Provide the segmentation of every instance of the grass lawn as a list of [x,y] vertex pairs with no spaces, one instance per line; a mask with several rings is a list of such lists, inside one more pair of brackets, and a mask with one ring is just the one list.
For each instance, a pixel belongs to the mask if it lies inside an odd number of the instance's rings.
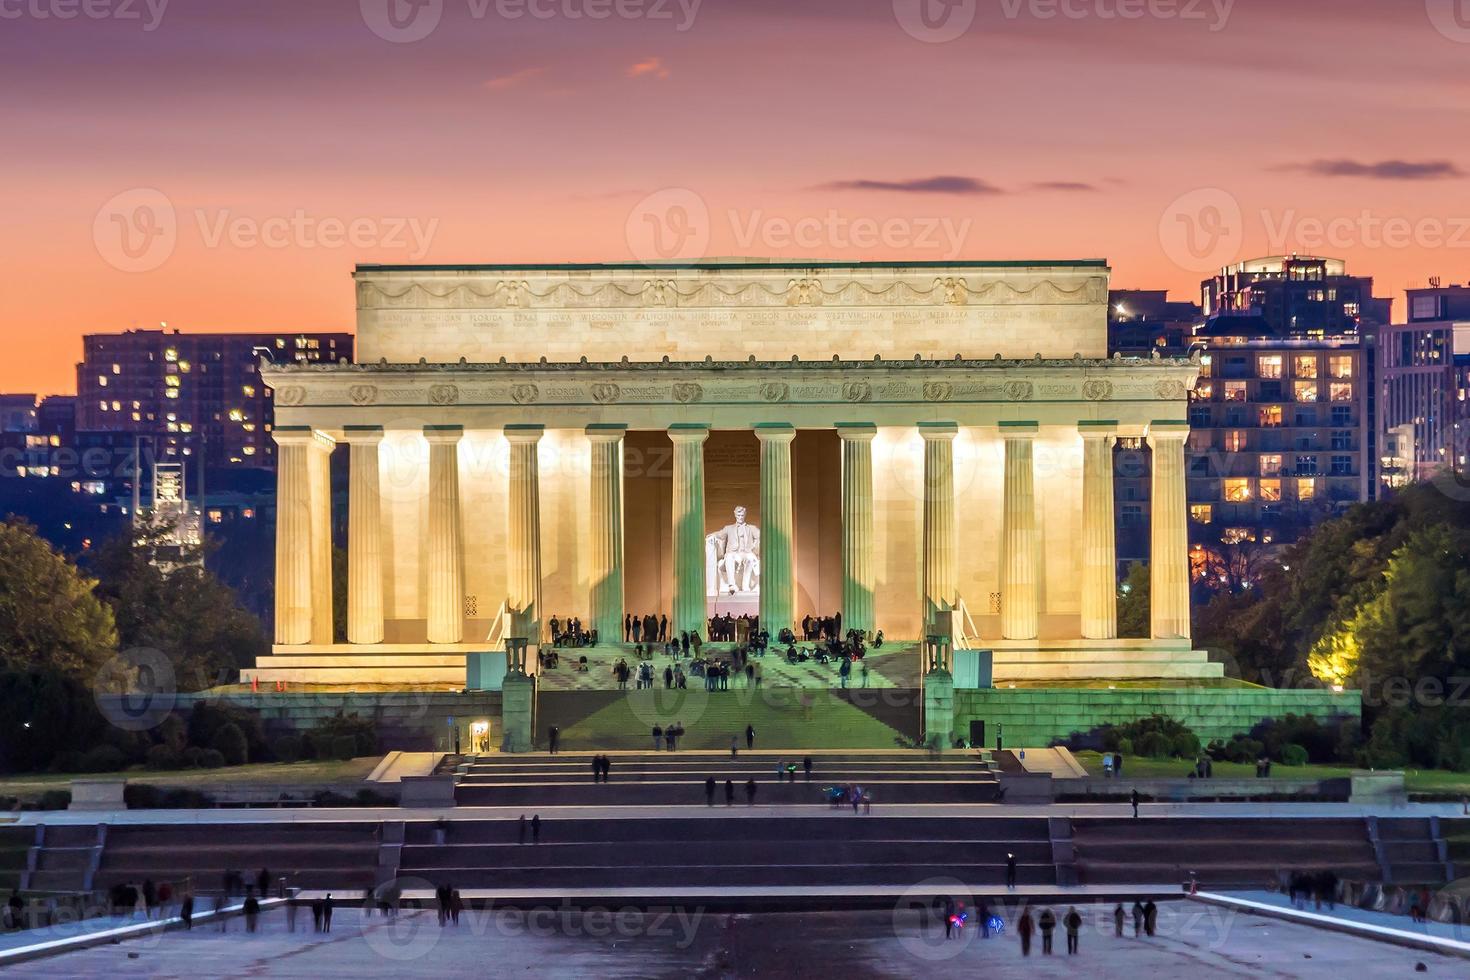
[[126,777],[129,781],[161,786],[195,788],[207,791],[208,787],[229,784],[288,784],[308,786],[320,784],[353,782],[365,779],[380,761],[378,755],[343,761],[307,761],[295,763],[267,763],[209,769],[170,771],[131,769],[117,774],[72,774],[38,773],[0,778],[0,796],[33,797],[49,789],[66,789],[72,779]]
[[[1470,794],[1470,773],[1407,769],[1405,773],[1406,790],[1410,793]],[[1191,763],[1181,759],[1150,759],[1130,755],[1124,762],[1125,775],[1141,778],[1187,778]],[[1314,778],[1321,779],[1345,777],[1354,772],[1354,767],[1335,765],[1313,765],[1294,767],[1273,763],[1270,778]],[[1213,769],[1216,778],[1255,778],[1254,764],[1214,762]],[[1084,750],[1073,754],[1091,775],[1099,776],[1103,774],[1101,753]]]

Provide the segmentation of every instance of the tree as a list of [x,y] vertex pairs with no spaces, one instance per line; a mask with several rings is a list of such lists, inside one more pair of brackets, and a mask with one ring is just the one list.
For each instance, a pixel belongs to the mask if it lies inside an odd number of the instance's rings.
[[82,575],[75,566],[40,537],[33,526],[18,520],[0,521],[0,666],[21,670],[52,669],[85,681],[117,650],[118,634],[112,612],[96,595],[97,582]]
[[1151,605],[1150,600],[1151,578],[1148,566],[1140,562],[1132,562],[1129,567],[1128,574],[1118,591],[1117,604],[1118,636],[1125,638],[1148,638],[1151,634]]
[[235,593],[204,567],[197,552],[178,556],[164,552],[161,530],[142,528],[110,540],[99,549],[92,564],[100,580],[99,592],[115,613],[120,643],[125,647],[146,647],[160,650],[172,663],[181,690],[202,689],[236,680],[237,672],[268,651],[269,645],[259,621],[242,607]]

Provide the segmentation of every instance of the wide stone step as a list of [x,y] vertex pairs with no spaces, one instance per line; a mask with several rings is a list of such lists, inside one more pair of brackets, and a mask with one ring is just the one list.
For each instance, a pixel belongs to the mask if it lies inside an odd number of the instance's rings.
[[1224,676],[1223,664],[1200,662],[1171,663],[1075,661],[1062,664],[1031,663],[997,664],[994,669],[996,686],[1001,687],[1008,681],[1059,680],[1119,680],[1150,679],[1167,680],[1190,679],[1218,679]]
[[[957,841],[1035,843],[1050,845],[1049,826],[1047,819],[995,817],[973,818],[933,817],[885,817],[876,806],[872,814],[859,817],[816,809],[809,815],[770,816],[742,812],[738,819],[645,818],[612,820],[575,818],[545,818],[542,823],[544,839],[564,842],[662,845],[675,840],[691,845],[703,842],[747,842],[823,840],[836,833],[845,841]],[[447,845],[517,844],[520,820],[510,817],[494,820],[452,820],[447,827]],[[436,821],[416,820],[405,824],[405,846],[433,844],[438,826]]]
[[[455,800],[461,805],[530,807],[538,806],[629,806],[706,805],[704,782],[621,784],[615,782],[608,784],[584,784],[476,786],[457,786]],[[892,804],[948,803],[989,803],[996,798],[998,787],[996,782],[973,780],[958,782],[888,782],[864,784],[874,798],[874,807]],[[826,804],[821,783],[758,786],[756,802],[764,804],[805,804],[820,806]],[[738,781],[734,787],[736,803],[745,805],[745,782]],[[716,800],[719,805],[725,805],[724,779],[717,779]]]
[[[547,889],[641,887],[677,888],[691,886],[753,887],[913,885],[933,878],[958,879],[968,884],[1003,886],[1006,872],[1004,864],[968,865],[938,863],[868,866],[817,865],[779,863],[763,866],[717,867],[695,864],[630,868],[595,866],[526,868],[467,868],[405,869],[401,874],[419,876],[436,883],[447,883],[456,888],[524,888]],[[1017,879],[1020,884],[1055,884],[1055,868],[1051,865],[1018,866]]]
[[460,867],[486,867],[495,868],[586,865],[637,867],[670,863],[695,864],[719,867],[776,864],[791,861],[807,864],[913,864],[934,860],[936,848],[941,849],[946,860],[958,864],[1005,864],[1006,853],[1014,853],[1020,864],[1050,864],[1053,858],[1049,842],[1002,842],[791,840],[752,842],[705,841],[626,844],[618,845],[603,841],[576,844],[548,843],[544,841],[534,847],[517,844],[459,845],[417,845],[403,849],[402,866],[418,869]]

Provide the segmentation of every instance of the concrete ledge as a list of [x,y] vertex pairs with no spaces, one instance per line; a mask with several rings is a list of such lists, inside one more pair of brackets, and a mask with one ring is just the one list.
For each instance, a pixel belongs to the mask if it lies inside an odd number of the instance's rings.
[[438,776],[406,776],[399,781],[400,791],[400,806],[406,808],[438,808],[455,806],[455,779],[451,774]]
[[1070,797],[1126,797],[1135,787],[1142,796],[1160,801],[1182,801],[1194,799],[1236,798],[1246,799],[1259,796],[1290,797],[1296,796],[1329,797],[1336,801],[1349,801],[1346,781],[1341,779],[1279,778],[1239,779],[1212,778],[1208,779],[1133,779],[1125,776],[1121,778],[1092,777],[1058,780],[1056,793]]
[[1217,893],[1202,892],[1190,897],[1194,900],[1235,910],[1243,913],[1263,916],[1334,931],[1409,948],[1470,959],[1470,943],[1430,936],[1413,932],[1351,921],[1318,913],[1289,909]]
[[1051,773],[1011,772],[1002,772],[998,777],[1003,802],[1009,804],[1051,804],[1054,798],[1054,782]]
[[74,779],[71,783],[71,798],[68,809],[78,811],[100,811],[126,809],[125,797],[126,779]]

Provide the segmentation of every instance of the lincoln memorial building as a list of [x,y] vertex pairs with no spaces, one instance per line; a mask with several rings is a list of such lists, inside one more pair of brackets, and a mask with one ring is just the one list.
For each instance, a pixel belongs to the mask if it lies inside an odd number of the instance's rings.
[[[773,638],[808,615],[833,616],[897,645],[917,643],[936,621],[951,621],[955,646],[994,650],[996,680],[1220,676],[1190,642],[1185,469],[1187,398],[1199,371],[1191,360],[1107,358],[1106,308],[1110,271],[1105,262],[804,263],[724,260],[679,265],[361,266],[355,271],[358,364],[265,366],[274,397],[279,462],[274,649],[248,676],[287,681],[464,684],[466,653],[499,649],[510,636],[545,641],[550,618],[578,617],[607,643],[622,641],[624,613],[668,615],[672,630],[701,633],[712,614],[756,614]],[[1117,639],[1113,456],[1118,439],[1144,439],[1152,454],[1152,639]],[[333,621],[333,527],[346,556],[346,621]],[[332,469],[347,475],[333,515]]]

